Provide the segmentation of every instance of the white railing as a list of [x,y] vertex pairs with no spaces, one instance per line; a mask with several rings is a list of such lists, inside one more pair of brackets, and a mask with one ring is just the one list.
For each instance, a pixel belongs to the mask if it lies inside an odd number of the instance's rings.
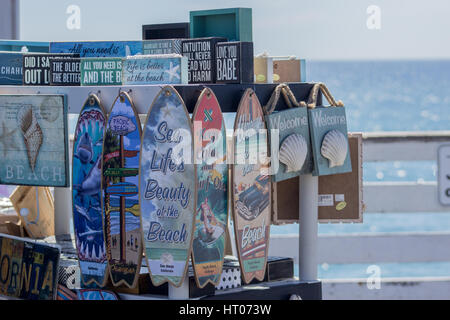
[[[419,262],[450,262],[450,229],[449,232],[417,232],[329,235],[320,235],[318,245],[318,263],[337,264],[363,263],[367,264]],[[382,279],[381,290],[369,290],[365,284],[367,279],[329,280],[323,281],[323,299],[375,299],[379,298],[392,299],[396,298],[403,299],[415,298],[420,299],[450,299],[450,278],[427,278],[405,279]],[[428,182],[364,182],[364,201],[366,208],[366,214],[382,213],[449,212],[450,208],[441,205],[438,200],[438,187],[436,181]],[[397,132],[367,133],[363,134],[363,158],[365,162],[398,161],[436,161],[439,146],[450,142],[450,131],[435,131],[433,132]],[[298,246],[298,235],[273,235],[271,238],[269,254],[279,256],[289,256],[297,258]]]

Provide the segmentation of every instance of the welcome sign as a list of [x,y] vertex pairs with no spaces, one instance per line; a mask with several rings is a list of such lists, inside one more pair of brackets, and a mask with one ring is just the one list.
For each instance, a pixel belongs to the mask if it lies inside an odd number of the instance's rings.
[[122,74],[123,58],[83,58],[81,61],[81,85],[84,86],[109,85],[122,85]]
[[23,80],[22,78],[23,76],[22,53],[16,52],[0,52],[0,85],[21,85]]

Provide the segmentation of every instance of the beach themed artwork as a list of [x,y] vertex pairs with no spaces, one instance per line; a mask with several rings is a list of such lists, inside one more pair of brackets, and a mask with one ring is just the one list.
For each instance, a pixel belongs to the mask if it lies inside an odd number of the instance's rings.
[[228,167],[226,159],[226,133],[223,116],[217,99],[211,89],[205,88],[198,99],[192,118],[194,130],[194,154],[197,170],[197,182],[198,186],[195,216],[195,227],[192,253],[194,269],[197,284],[201,289],[209,282],[217,286],[220,281],[223,263],[226,239],[226,232],[228,217]]
[[93,301],[110,300],[119,300],[117,294],[112,291],[107,290],[91,289],[79,289],[81,290],[77,290],[77,294],[78,300],[89,300]]
[[69,185],[68,168],[67,127],[67,112],[66,99],[64,95],[0,95],[0,184],[65,187]]
[[58,272],[60,252],[60,248],[56,246],[52,246],[34,241],[29,241],[23,238],[8,236],[0,234],[0,281],[0,294],[28,300],[54,300],[56,296],[58,280]]
[[23,81],[22,76],[23,78],[23,67],[22,63],[23,57],[22,59],[23,54],[19,52],[0,52],[0,85],[21,85]]
[[78,54],[81,58],[88,57],[125,57],[131,55],[135,55],[142,54],[142,41],[84,41],[80,42],[50,42],[50,53],[67,53]]
[[267,137],[260,130],[266,129],[263,112],[257,96],[252,89],[247,89],[241,99],[236,115],[234,131],[234,161],[232,173],[233,213],[237,248],[244,282],[248,283],[255,278],[262,281],[264,277],[267,259],[271,217],[271,181],[268,173],[269,167],[268,159],[264,159],[263,154],[267,155],[268,144]]
[[112,283],[116,286],[123,284],[131,288],[136,286],[140,269],[142,254],[141,221],[138,194],[138,179],[139,157],[141,138],[141,126],[138,115],[130,97],[126,92],[120,92],[113,105],[108,118],[105,135],[103,139],[102,192],[106,249]]
[[106,115],[105,111],[96,95],[91,94],[84,103],[75,128],[72,167],[72,179],[73,225],[82,281],[85,286],[94,283],[98,286],[103,287],[107,279],[107,263],[101,204],[101,179],[102,175],[101,166],[103,139],[106,126]]
[[182,54],[181,45],[181,39],[153,39],[151,40],[147,40],[143,41],[143,54],[146,55],[173,54]]
[[179,287],[182,283],[187,271],[193,237],[196,187],[196,173],[192,157],[193,151],[192,130],[189,115],[182,99],[175,89],[170,86],[164,86],[154,100],[148,113],[143,135],[139,178],[140,202],[142,214],[145,254],[147,259],[152,281],[155,286],[168,282],[175,286]]

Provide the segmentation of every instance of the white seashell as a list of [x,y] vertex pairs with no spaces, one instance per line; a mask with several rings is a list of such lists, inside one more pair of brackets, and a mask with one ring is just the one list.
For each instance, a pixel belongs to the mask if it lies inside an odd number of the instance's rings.
[[293,172],[300,171],[304,164],[308,150],[308,146],[303,136],[299,134],[292,134],[283,140],[280,148],[279,157],[280,162],[286,165],[286,172]]
[[43,142],[43,135],[42,130],[33,111],[32,107],[26,106],[21,109],[18,114],[18,122],[22,132],[27,152],[29,162],[31,170],[34,172],[35,165],[36,163],[40,148]]
[[321,151],[322,156],[328,159],[330,168],[343,165],[347,156],[348,150],[348,141],[346,136],[341,132],[334,129],[326,133],[322,142]]

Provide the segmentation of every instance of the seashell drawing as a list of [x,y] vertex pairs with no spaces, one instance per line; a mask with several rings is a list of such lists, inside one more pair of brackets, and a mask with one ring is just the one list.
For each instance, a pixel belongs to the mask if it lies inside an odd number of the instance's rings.
[[40,148],[43,142],[43,133],[31,106],[26,106],[21,109],[18,114],[18,122],[21,129],[23,135],[30,167],[33,172],[36,164],[37,157],[39,153]]
[[299,134],[292,134],[285,138],[280,148],[279,157],[279,161],[286,165],[286,172],[293,172],[300,171],[303,166],[306,159],[307,154],[308,150],[308,146],[303,136]]
[[322,156],[328,159],[330,168],[343,165],[347,156],[348,150],[348,141],[346,136],[341,132],[335,129],[333,129],[326,133],[322,142],[321,151]]

